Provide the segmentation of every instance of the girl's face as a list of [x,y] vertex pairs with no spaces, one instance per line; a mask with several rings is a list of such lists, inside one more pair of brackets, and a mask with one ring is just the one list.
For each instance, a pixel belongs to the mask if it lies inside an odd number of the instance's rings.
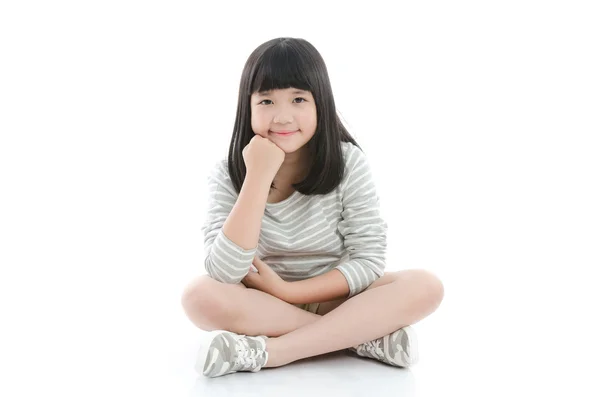
[[261,93],[255,92],[251,97],[251,126],[254,133],[270,140],[287,153],[292,153],[303,147],[314,135],[317,125],[317,114],[315,102],[311,92],[292,88],[277,89]]

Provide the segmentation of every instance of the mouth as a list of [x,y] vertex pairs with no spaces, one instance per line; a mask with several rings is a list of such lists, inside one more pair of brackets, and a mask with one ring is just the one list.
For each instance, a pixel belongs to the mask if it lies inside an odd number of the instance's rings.
[[293,134],[297,132],[298,132],[298,130],[294,130],[292,131],[269,131],[269,132],[279,136],[288,136]]

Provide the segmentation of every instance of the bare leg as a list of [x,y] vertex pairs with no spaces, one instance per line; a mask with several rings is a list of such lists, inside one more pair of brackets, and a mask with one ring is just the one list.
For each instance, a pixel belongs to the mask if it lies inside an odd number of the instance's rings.
[[[321,303],[316,314],[310,313],[284,301],[258,290],[246,288],[243,284],[227,284],[221,283],[207,276],[200,276],[193,280],[186,288],[182,297],[182,304],[188,317],[198,328],[208,331],[220,329],[251,336],[264,335],[271,337],[278,337],[316,321],[345,302],[346,298]],[[393,282],[397,278],[395,273],[388,273],[374,282],[367,290]]]
[[397,272],[393,282],[383,285],[372,284],[368,289],[344,302],[334,310],[311,323],[279,337],[267,339],[267,349],[269,357],[266,367],[278,367],[300,359],[348,348],[387,335],[402,327],[416,323],[436,310],[443,297],[443,285],[433,274],[423,271],[413,269]]
[[308,312],[268,294],[258,290],[246,288],[243,284],[227,284],[221,283],[207,276],[200,276],[187,286],[182,298],[182,304],[187,315],[198,328],[209,331],[220,329],[251,336],[264,335],[272,337],[280,336],[314,322],[322,316]]

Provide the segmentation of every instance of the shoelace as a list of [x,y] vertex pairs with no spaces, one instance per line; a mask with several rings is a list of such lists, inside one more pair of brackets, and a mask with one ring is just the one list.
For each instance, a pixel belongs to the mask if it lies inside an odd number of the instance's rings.
[[384,354],[383,350],[381,346],[381,338],[367,342],[363,344],[359,347],[361,353],[366,353],[372,357],[375,358],[383,358]]
[[238,371],[241,370],[246,370],[257,366],[257,358],[263,354],[261,350],[259,349],[250,348],[247,337],[244,335],[240,335],[236,342],[236,347],[237,355],[234,364],[234,369]]

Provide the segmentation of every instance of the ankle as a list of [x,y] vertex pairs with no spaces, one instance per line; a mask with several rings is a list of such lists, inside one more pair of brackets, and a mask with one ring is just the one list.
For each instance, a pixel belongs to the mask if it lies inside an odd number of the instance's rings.
[[266,343],[267,358],[267,362],[264,368],[272,368],[282,366],[288,364],[282,360],[282,354],[278,350],[276,339],[278,338],[267,338]]

